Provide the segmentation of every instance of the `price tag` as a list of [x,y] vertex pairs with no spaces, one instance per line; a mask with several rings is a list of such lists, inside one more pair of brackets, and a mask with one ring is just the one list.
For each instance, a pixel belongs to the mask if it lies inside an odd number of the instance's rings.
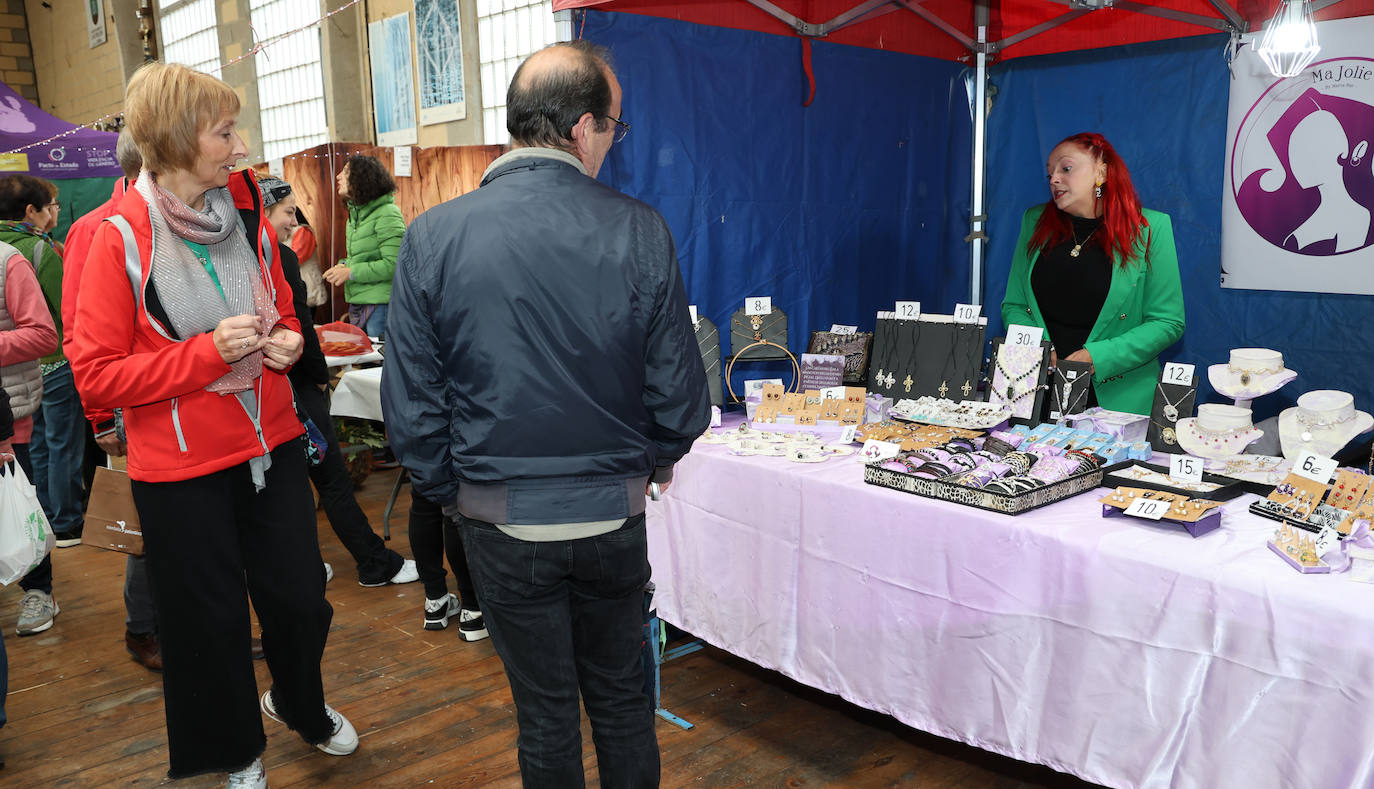
[[858,327],[849,325],[833,324],[830,330],[831,334],[844,335],[852,335],[857,333]]
[[1123,511],[1126,515],[1159,521],[1171,506],[1169,502],[1155,499],[1137,498]]
[[1296,474],[1324,485],[1328,484],[1338,464],[1336,460],[1311,453],[1307,453],[1300,456],[1294,463],[1292,470]]
[[771,297],[749,297],[745,302],[745,315],[764,315],[772,313]]
[[268,162],[269,174],[284,178],[284,166],[283,159],[277,158],[278,159],[273,159]]
[[1203,467],[1203,461],[1196,457],[1188,455],[1170,455],[1170,469],[1169,474],[1171,479],[1184,482],[1198,483],[1202,481]]
[[720,427],[722,423],[721,411],[719,407],[713,405],[711,409],[711,416],[710,427]]
[[861,453],[866,462],[873,463],[896,456],[901,450],[900,444],[872,439],[868,439],[864,443]]
[[689,305],[689,313],[691,322],[695,325],[698,321],[698,312],[697,305]]
[[412,150],[410,146],[397,146],[394,148],[393,171],[393,175],[400,177],[410,177],[412,174]]
[[1164,366],[1161,382],[1168,384],[1173,384],[1185,386],[1192,386],[1194,381],[1195,366],[1191,364],[1168,362]]
[[857,425],[847,425],[842,431],[840,439],[840,443],[844,443],[846,444],[854,442],[855,434],[857,429]]
[[919,318],[921,313],[921,303],[918,301],[897,301],[895,304],[895,318],[899,320],[915,320]]
[[1007,330],[1005,344],[1014,346],[1031,347],[1039,347],[1043,338],[1043,329],[1038,327],[1031,327],[1019,325],[1010,325]]
[[1330,525],[1327,525],[1322,527],[1315,540],[1315,553],[1320,557],[1333,550],[1339,547],[1341,537],[1338,531]]
[[956,304],[956,306],[953,316],[953,321],[957,323],[975,323],[979,320],[981,313],[981,305],[965,304]]
[[829,399],[833,399],[843,401],[846,395],[844,386],[838,386],[834,387],[828,387],[820,389],[820,395],[822,400]]

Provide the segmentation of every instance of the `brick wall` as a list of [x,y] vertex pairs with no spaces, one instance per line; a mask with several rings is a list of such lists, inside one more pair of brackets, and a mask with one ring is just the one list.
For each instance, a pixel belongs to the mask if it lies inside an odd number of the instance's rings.
[[24,0],[0,0],[0,78],[13,89],[31,102],[37,103],[39,98],[25,10]]

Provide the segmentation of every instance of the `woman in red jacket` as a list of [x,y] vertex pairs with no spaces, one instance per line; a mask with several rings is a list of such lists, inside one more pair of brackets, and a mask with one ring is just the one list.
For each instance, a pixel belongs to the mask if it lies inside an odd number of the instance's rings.
[[332,615],[325,589],[303,439],[285,372],[301,356],[302,342],[288,284],[265,259],[275,244],[253,175],[232,170],[247,151],[235,127],[240,101],[225,82],[182,66],[152,63],[140,69],[126,87],[125,122],[144,156],[144,170],[93,239],[78,292],[71,363],[82,400],[90,408],[122,408],[134,499],[140,515],[158,617],[172,778],[229,770],[229,786],[267,787],[260,757],[266,745],[250,651],[249,596],[258,615],[272,686],[261,698],[261,712],[286,724],[326,753],[345,755],[357,747],[357,734],[346,719],[324,703],[320,663]]

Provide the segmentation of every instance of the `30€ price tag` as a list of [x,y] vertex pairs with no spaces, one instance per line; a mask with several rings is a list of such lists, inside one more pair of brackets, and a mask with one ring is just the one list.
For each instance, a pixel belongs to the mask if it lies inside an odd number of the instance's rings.
[[850,325],[832,324],[830,331],[832,334],[843,335],[852,335],[857,333],[858,327]]
[[1203,467],[1203,461],[1199,458],[1188,455],[1170,455],[1170,478],[1177,481],[1197,483],[1202,481]]
[[689,305],[689,313],[691,322],[694,324],[698,322],[698,312],[697,305]]
[[840,439],[840,443],[846,444],[853,443],[857,429],[857,425],[847,425],[842,431]]
[[1169,362],[1164,365],[1163,373],[1161,379],[1163,383],[1186,386],[1192,386],[1194,382],[1195,365],[1173,362]]
[[1292,471],[1299,475],[1324,485],[1328,484],[1338,464],[1336,460],[1311,453],[1307,453],[1298,457],[1293,466]]
[[745,315],[764,315],[772,313],[771,297],[749,297],[745,302]]
[[919,318],[921,313],[921,303],[918,301],[897,301],[895,304],[895,317],[899,320],[915,320]]
[[866,462],[873,463],[896,456],[901,450],[900,444],[872,439],[868,439],[864,443],[861,453]]
[[1005,344],[1013,346],[1032,347],[1039,347],[1043,338],[1043,329],[1038,327],[1031,327],[1019,325],[1010,325],[1007,330]]
[[960,303],[956,305],[953,315],[953,320],[957,323],[976,323],[979,319],[981,315],[981,306],[977,305]]
[[1169,509],[1170,503],[1166,501],[1155,499],[1137,498],[1123,511],[1126,515],[1159,521]]

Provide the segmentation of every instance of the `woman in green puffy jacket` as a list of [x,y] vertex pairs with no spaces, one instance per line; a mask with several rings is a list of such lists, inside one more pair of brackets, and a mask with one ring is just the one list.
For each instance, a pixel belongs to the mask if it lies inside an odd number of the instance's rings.
[[406,225],[402,214],[395,202],[396,182],[377,158],[364,155],[352,155],[337,176],[338,193],[345,201],[350,214],[345,228],[347,257],[323,273],[324,279],[334,286],[343,285],[349,308],[349,321],[374,337],[382,337],[385,333],[388,306],[398,253]]

